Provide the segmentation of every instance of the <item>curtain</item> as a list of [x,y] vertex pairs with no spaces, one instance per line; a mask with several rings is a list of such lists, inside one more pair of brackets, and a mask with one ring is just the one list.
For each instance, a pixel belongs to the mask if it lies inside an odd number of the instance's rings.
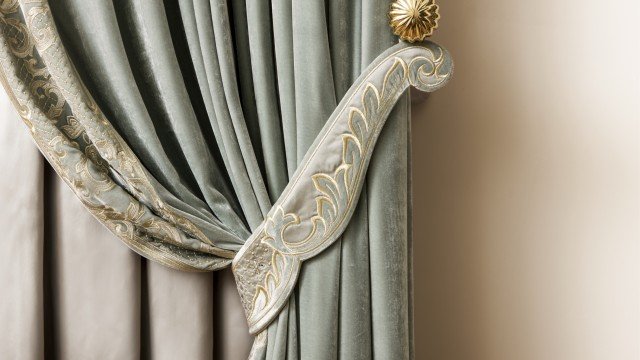
[[[117,158],[119,166],[105,181],[113,203],[134,198],[135,214],[126,206],[125,216],[161,225],[142,235],[134,231],[120,234],[135,251],[159,253],[165,264],[221,271],[197,274],[175,271],[133,255],[96,223],[35,153],[8,129],[2,136],[21,143],[13,153],[25,158],[9,163],[25,181],[7,186],[21,212],[20,224],[7,224],[9,246],[1,251],[4,266],[1,286],[10,290],[1,312],[9,341],[0,345],[0,353],[7,357],[112,358],[247,358],[252,341],[230,271],[225,268],[280,195],[335,108],[364,68],[396,41],[387,26],[388,1],[287,1],[255,2],[233,1],[102,1],[62,0],[49,3],[58,32],[78,77],[108,122],[140,161],[140,177],[148,179],[150,185],[135,183],[137,167]],[[412,358],[410,204],[408,100],[404,95],[391,113],[376,145],[355,212],[342,236],[325,251],[303,263],[295,290],[252,354],[255,359]],[[95,107],[73,104],[73,92],[57,114],[67,135],[77,133],[77,145],[88,155],[103,144],[84,140],[76,124]],[[166,236],[166,223],[177,224],[182,245],[205,247],[191,238],[196,227],[203,239],[216,239],[201,253],[181,249],[177,260],[178,245],[169,243],[152,247],[139,240]],[[11,19],[24,17],[13,1],[3,2],[2,32],[9,39],[21,26]],[[56,110],[56,99],[43,90],[41,110],[48,113]],[[26,62],[17,70],[40,74]],[[27,14],[36,23],[40,14]],[[97,132],[89,135],[93,140],[104,134]]]

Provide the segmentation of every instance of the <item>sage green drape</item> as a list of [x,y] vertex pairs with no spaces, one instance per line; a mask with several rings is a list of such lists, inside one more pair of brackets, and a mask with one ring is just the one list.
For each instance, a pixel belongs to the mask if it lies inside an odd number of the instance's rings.
[[[269,1],[113,1],[59,0],[49,2],[61,37],[87,89],[108,118],[176,206],[196,219],[212,219],[232,235],[216,244],[228,250],[238,250],[275,201],[316,136],[361,69],[396,41],[387,26],[388,0]],[[343,237],[323,253],[304,263],[296,291],[278,318],[268,329],[268,345],[262,357],[268,359],[399,359],[412,357],[412,331],[410,301],[409,181],[408,172],[408,100],[403,99],[392,114],[375,149],[359,205]],[[172,298],[189,299],[190,293],[165,291],[155,298],[170,302]],[[213,339],[193,337],[194,347],[205,349]],[[163,353],[153,350],[153,341],[142,355],[162,359]],[[212,351],[190,352],[189,358],[211,358]],[[201,319],[193,322],[195,335],[203,325]],[[141,287],[152,286],[153,277],[142,280]],[[176,340],[170,336],[162,338],[165,346]],[[116,334],[103,334],[104,341],[111,341]],[[205,277],[197,286],[209,286]],[[152,314],[142,322],[153,322]],[[94,354],[101,359],[109,354]],[[185,300],[175,302],[185,307]]]

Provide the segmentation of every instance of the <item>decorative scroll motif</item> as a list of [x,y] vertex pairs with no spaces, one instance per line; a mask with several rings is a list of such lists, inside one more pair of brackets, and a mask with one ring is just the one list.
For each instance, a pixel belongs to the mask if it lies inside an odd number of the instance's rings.
[[270,323],[285,304],[295,284],[302,261],[309,259],[325,249],[337,239],[344,230],[353,212],[362,187],[366,170],[378,136],[390,112],[398,99],[410,85],[424,91],[433,91],[443,86],[451,77],[453,66],[449,53],[433,43],[427,42],[413,47],[403,43],[393,47],[375,61],[356,82],[329,120],[303,160],[289,184],[264,221],[254,232],[233,261],[232,267],[248,320],[251,333],[258,333]]
[[[196,226],[163,202],[150,182],[146,171],[128,146],[106,119],[81,82],[70,61],[58,35],[47,2],[41,0],[5,1],[0,2],[0,34],[2,38],[0,49],[0,78],[12,101],[40,149],[58,173],[77,195],[89,211],[136,252],[171,267],[193,271],[213,270],[227,266],[235,252],[216,247]],[[116,181],[122,183],[125,189],[117,185]]]

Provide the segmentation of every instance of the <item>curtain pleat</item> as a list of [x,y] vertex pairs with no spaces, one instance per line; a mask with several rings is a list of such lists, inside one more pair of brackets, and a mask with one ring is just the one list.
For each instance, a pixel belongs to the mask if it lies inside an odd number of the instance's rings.
[[[409,157],[407,147],[408,137],[409,99],[406,94],[397,104],[380,136],[372,157],[366,180],[369,230],[369,245],[372,337],[372,351],[376,358],[397,358],[399,354],[407,358],[412,354],[412,344],[410,338],[413,328],[409,315],[409,292],[410,286],[408,238],[409,212],[408,174],[407,170]],[[384,28],[376,25],[386,21],[386,11],[388,5],[380,1],[366,2],[362,3],[362,17],[368,21],[362,21],[362,66],[369,64],[393,39],[392,34]]]
[[[48,336],[52,339],[45,353],[46,357],[67,359],[93,358],[97,353],[108,359],[136,359],[140,352],[140,311],[141,301],[140,257],[113,241],[114,237],[97,222],[75,198],[74,194],[52,171],[47,170],[49,186],[44,189],[50,211],[47,215],[50,222],[46,232],[47,250],[44,256],[49,258],[47,272],[51,292],[48,319]],[[105,342],[105,336],[111,340]]]
[[2,92],[0,101],[0,149],[8,155],[0,157],[0,167],[7,176],[0,176],[0,197],[3,201],[0,225],[3,230],[0,240],[2,247],[0,254],[0,318],[3,322],[0,326],[0,357],[11,359],[39,359],[44,355],[45,344],[44,337],[45,303],[43,280],[45,271],[44,256],[44,197],[43,189],[44,161],[24,130],[20,120],[11,107],[8,97]]
[[297,167],[298,157],[295,91],[293,45],[292,5],[290,1],[286,0],[273,0],[271,3],[271,23],[264,24],[262,29],[266,30],[270,28],[273,33],[273,48],[277,86],[278,100],[285,150],[287,166],[287,173],[290,178]]
[[248,36],[250,49],[251,67],[253,78],[253,87],[256,97],[257,114],[263,154],[268,154],[264,159],[266,171],[266,180],[268,185],[271,202],[275,202],[288,182],[287,164],[285,158],[285,146],[278,105],[279,105],[277,87],[276,69],[274,63],[275,55],[273,51],[273,35],[271,29],[272,20],[269,2],[264,1],[259,2],[249,2],[246,7]]
[[[241,0],[113,1],[59,0],[50,3],[60,34],[80,77],[105,114],[151,174],[163,200],[178,209],[224,249],[238,250],[271,208],[331,113],[364,67],[396,41],[387,27],[388,0],[245,1]],[[51,190],[51,226],[46,253],[42,235],[45,231],[42,214],[31,219],[41,231],[25,232],[34,241],[17,249],[29,269],[23,283],[31,285],[29,325],[9,316],[14,347],[0,345],[0,353],[33,344],[27,358],[41,358],[44,352],[58,358],[246,359],[252,342],[230,269],[210,274],[182,273],[142,259],[120,244],[83,209],[57,178],[50,190],[35,182],[30,190],[43,197]],[[408,187],[408,101],[405,96],[394,109],[380,137],[358,205],[346,231],[331,247],[303,264],[298,284],[284,309],[266,331],[266,348],[255,347],[259,359],[401,359],[411,357],[412,333],[410,298],[410,209]],[[41,180],[42,161],[31,149],[35,169],[23,175]],[[41,202],[22,200],[34,212]],[[50,295],[36,286],[49,280]],[[3,272],[0,284],[12,282]],[[38,341],[26,338],[25,334],[37,334]]]
[[[184,82],[175,53],[163,4],[155,1],[132,1],[127,4],[121,4],[116,11],[121,12],[120,31],[129,37],[129,65],[138,72],[137,85],[142,90],[145,104],[149,110],[154,112],[153,124],[177,145],[172,151],[182,154],[185,169],[189,169],[195,179],[199,191],[209,207],[213,209],[230,198],[231,190],[227,185],[222,170],[213,157],[201,130]],[[229,209],[225,206],[219,213],[229,213]]]
[[[145,357],[156,359],[212,359],[217,345],[214,341],[214,324],[216,320],[213,312],[218,305],[214,298],[214,287],[213,274],[209,273],[192,274],[174,271],[163,266],[152,262],[146,262],[146,294],[144,306],[146,307],[146,324],[142,334],[144,343],[146,343]],[[188,294],[188,296],[176,296],[179,294]]]
[[407,184],[407,150],[406,146],[408,106],[408,96],[399,101],[394,112],[390,116],[372,157],[367,180],[369,224],[369,242],[371,305],[373,354],[380,358],[394,358],[398,353],[408,356],[410,327],[408,303],[408,292],[409,286],[407,237],[408,211],[408,194],[405,186],[397,187],[398,182]]

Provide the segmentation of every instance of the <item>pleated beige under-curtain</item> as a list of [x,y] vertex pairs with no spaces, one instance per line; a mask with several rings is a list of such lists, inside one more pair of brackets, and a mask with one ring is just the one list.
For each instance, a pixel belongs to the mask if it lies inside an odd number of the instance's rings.
[[252,342],[230,270],[213,273],[188,273],[176,271],[145,260],[131,251],[87,212],[73,194],[44,161],[11,105],[4,91],[0,91],[0,170],[0,227],[3,231],[0,237],[0,359],[141,359],[246,359]]

